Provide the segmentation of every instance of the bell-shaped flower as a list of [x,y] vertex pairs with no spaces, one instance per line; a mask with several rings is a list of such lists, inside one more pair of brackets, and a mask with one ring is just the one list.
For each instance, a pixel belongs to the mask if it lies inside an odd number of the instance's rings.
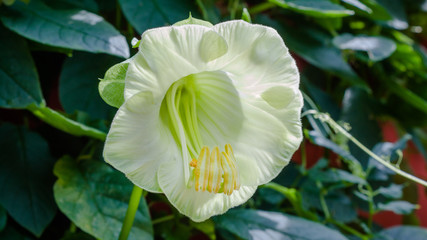
[[277,176],[288,162],[302,140],[300,113],[303,102],[299,86],[299,74],[295,63],[283,41],[274,29],[241,21],[230,21],[211,26],[205,26],[193,24],[155,28],[143,33],[138,52],[129,62],[125,80],[124,103],[119,109],[113,121],[105,143],[104,156],[106,161],[125,174],[136,185],[150,192],[163,193],[180,212],[195,221],[203,221],[214,215],[222,214],[232,207],[242,204],[253,195],[258,185],[265,184]]

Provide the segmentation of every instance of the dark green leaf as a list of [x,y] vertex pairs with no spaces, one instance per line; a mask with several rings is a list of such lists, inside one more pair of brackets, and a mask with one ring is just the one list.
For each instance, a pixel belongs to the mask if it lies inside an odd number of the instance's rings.
[[9,8],[2,8],[0,12],[0,17],[6,27],[25,37],[41,43],[54,46],[86,51],[97,53],[106,53],[126,58],[129,58],[129,48],[125,38],[112,26],[101,17],[95,14],[82,10],[54,10],[45,5],[39,0],[31,0],[28,5],[21,2],[17,2]]
[[387,9],[386,9],[375,0],[360,0],[360,2],[361,2],[368,7],[372,11],[369,13],[364,12],[366,11],[359,11],[358,14],[368,17],[374,20],[389,20],[392,18],[390,14]]
[[28,109],[36,116],[45,122],[63,131],[76,136],[87,136],[95,138],[104,141],[106,137],[106,133],[94,128],[85,125],[70,119],[56,111],[47,107],[43,105],[41,106],[31,105]]
[[381,210],[386,210],[391,211],[397,214],[402,214],[404,215],[412,213],[414,210],[418,208],[418,206],[409,202],[405,201],[392,201],[385,204],[381,203],[378,204],[378,209]]
[[365,181],[362,179],[350,173],[343,170],[331,168],[332,169],[327,169],[323,171],[317,169],[313,170],[314,171],[309,170],[309,176],[314,180],[320,181],[325,183],[329,183],[346,182],[356,184],[364,183]]
[[305,14],[306,15],[317,17],[342,17],[352,15],[354,14],[354,12],[345,8],[341,5],[335,4],[328,0],[269,0],[269,2],[273,3],[280,7],[288,9]]
[[358,0],[342,0],[342,2],[344,2],[358,9],[368,13],[372,13],[372,10],[364,4]]
[[64,63],[60,76],[59,95],[62,105],[67,113],[71,114],[78,110],[86,112],[94,119],[110,119],[114,116],[116,109],[109,106],[102,100],[99,94],[98,89],[99,78],[103,75],[108,68],[121,60],[112,56],[100,54],[80,53],[75,53],[72,57],[67,59]]
[[5,209],[0,205],[0,232],[5,228],[7,221],[7,213]]
[[[184,19],[188,18],[189,12],[195,15],[197,13],[197,9],[192,1],[188,0],[179,1],[167,0],[119,0],[120,5],[127,19],[138,32],[141,33],[148,29],[152,28],[159,27],[166,25],[171,25],[175,23]],[[141,9],[145,9],[142,12]]]
[[402,189],[403,191],[404,185],[401,185],[392,183],[387,187],[381,187],[378,189],[377,190],[378,193],[388,198],[397,199],[401,198],[403,194]]
[[25,234],[20,232],[10,225],[8,225],[4,230],[0,232],[0,239],[5,240],[32,240],[35,238],[25,235]]
[[[128,206],[129,198],[132,191],[132,185],[123,174],[113,169],[104,163],[96,160],[85,160],[78,163],[69,157],[62,157],[55,165],[54,172],[58,179],[54,187],[54,193],[56,202],[63,213],[75,223],[78,227],[87,232],[100,239],[106,240],[111,239],[117,240]],[[153,232],[147,205],[146,206],[145,199],[142,199],[139,206],[132,229],[130,233],[129,239],[153,239]]]
[[111,106],[118,108],[123,104],[124,100],[124,91],[126,74],[129,63],[123,62],[124,63],[119,63],[115,65],[108,69],[108,70],[105,74],[104,78],[100,80],[98,88],[100,95],[105,102]]
[[25,40],[22,38],[6,29],[0,24],[0,107],[9,108],[24,108],[33,103],[40,104],[43,100],[36,69]]
[[334,38],[333,42],[335,46],[343,50],[347,49],[359,51],[363,51],[367,53],[369,58],[373,61],[380,61],[390,56],[396,49],[396,44],[391,40],[387,38],[380,36],[368,36],[360,35],[354,36],[350,34],[343,34]]
[[45,3],[50,6],[55,8],[62,9],[76,8],[83,9],[93,12],[98,12],[99,10],[97,2],[94,0],[44,0]]
[[0,127],[0,136],[7,136],[0,139],[0,171],[0,193],[0,203],[14,220],[37,236],[40,236],[43,231],[52,220],[56,212],[56,208],[52,192],[53,177],[52,172],[53,160],[50,154],[47,142],[39,135],[26,129],[8,124],[5,124]]
[[408,23],[407,16],[405,11],[405,7],[402,0],[377,0],[377,2],[385,8],[391,16],[393,18],[390,20],[385,22],[386,25],[393,28],[398,30],[402,30],[407,29],[409,25]]
[[398,226],[390,228],[380,231],[374,239],[375,240],[423,240],[427,239],[427,229],[425,228],[413,226]]
[[326,239],[331,240],[343,240],[347,239],[340,233],[321,224],[297,217],[277,212],[271,212],[256,210],[238,209],[234,209],[221,216],[215,217],[216,227],[225,229],[235,234],[242,239],[258,239],[262,240],[267,239],[278,239],[301,240],[322,240]]

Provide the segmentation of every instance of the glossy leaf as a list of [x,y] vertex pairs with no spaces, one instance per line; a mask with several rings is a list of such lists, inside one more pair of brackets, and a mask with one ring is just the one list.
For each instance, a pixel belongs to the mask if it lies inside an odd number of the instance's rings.
[[[56,202],[63,213],[75,223],[78,227],[99,239],[108,240],[117,240],[127,210],[130,194],[132,191],[132,185],[124,175],[108,166],[103,162],[92,160],[83,160],[78,163],[73,159],[67,156],[60,159],[55,165],[54,172],[58,179],[54,186],[54,193]],[[153,231],[147,206],[144,199],[142,199],[138,208],[133,226],[130,233],[129,239],[153,239]]]
[[415,205],[406,201],[390,201],[392,202],[384,203],[386,204],[380,203],[378,205],[378,209],[381,210],[386,210],[391,211],[397,214],[402,214],[404,215],[412,213],[414,210],[418,208],[417,205]]
[[83,10],[54,10],[45,5],[39,0],[32,0],[28,5],[21,2],[17,2],[9,8],[2,8],[0,12],[0,17],[4,25],[8,28],[29,39],[48,45],[92,52],[97,53],[105,53],[127,58],[129,57],[129,48],[125,38],[112,26],[100,16]]
[[0,25],[0,107],[9,108],[24,108],[33,103],[40,104],[43,100],[38,77],[36,69],[28,48],[26,41],[21,37],[6,29]]
[[116,110],[107,105],[101,98],[98,92],[98,87],[99,79],[110,66],[120,62],[119,58],[102,54],[92,54],[79,52],[72,55],[74,56],[65,60],[63,65],[60,77],[59,94],[61,103],[67,113],[71,114],[77,111],[82,111],[87,113],[94,119],[111,119],[114,115]]
[[0,128],[0,136],[8,136],[0,139],[0,170],[0,192],[8,194],[0,194],[0,203],[14,220],[34,234],[40,236],[43,231],[52,220],[56,212],[56,208],[52,191],[53,176],[51,172],[53,165],[53,161],[48,144],[41,136],[24,128],[8,124],[3,124]]
[[401,185],[392,183],[387,187],[381,187],[378,189],[377,190],[378,193],[388,198],[397,199],[401,198],[403,194],[403,191],[404,185]]
[[368,13],[372,13],[372,10],[364,4],[358,0],[342,0],[342,2],[346,3],[358,9]]
[[100,80],[98,88],[100,95],[105,102],[111,106],[118,108],[123,104],[124,100],[124,95],[125,79],[127,70],[129,63],[123,62],[124,63],[119,63],[109,68],[105,74],[104,78]]
[[52,7],[62,9],[76,8],[83,9],[93,12],[98,12],[99,10],[97,2],[94,0],[44,0],[46,4]]
[[305,14],[306,15],[317,17],[340,17],[352,15],[354,14],[354,12],[340,5],[335,4],[328,0],[269,0],[269,2],[273,3],[280,7],[288,9]]
[[395,29],[400,30],[404,30],[408,28],[409,26],[406,13],[404,4],[402,0],[377,0],[377,2],[387,10],[390,15],[391,15],[392,19],[385,22],[386,25]]
[[345,240],[347,238],[337,231],[329,228],[321,224],[297,217],[276,212],[270,212],[258,210],[234,209],[221,216],[215,217],[216,227],[225,229],[243,239],[278,239],[301,240],[319,240],[323,239],[334,240]]
[[[193,1],[187,0],[180,1],[166,0],[159,0],[155,1],[151,0],[119,0],[120,5],[124,14],[128,20],[136,30],[140,33],[144,32],[146,30],[151,28],[174,24],[174,23],[188,18],[189,12],[197,13],[197,9],[193,3]],[[142,12],[141,9],[145,9]]]
[[390,228],[380,231],[374,239],[375,240],[409,240],[407,239],[414,240],[423,240],[427,239],[427,229],[425,228],[414,226],[398,226]]
[[350,50],[363,51],[367,53],[370,60],[375,61],[380,61],[390,56],[396,49],[396,44],[390,39],[380,36],[368,36],[360,35],[354,36],[350,34],[343,34],[334,38],[333,41],[334,45],[343,50],[350,49]]

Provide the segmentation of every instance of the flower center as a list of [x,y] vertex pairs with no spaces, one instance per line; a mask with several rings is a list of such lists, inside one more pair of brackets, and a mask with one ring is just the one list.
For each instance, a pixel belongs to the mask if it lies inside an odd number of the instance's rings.
[[206,191],[216,193],[222,193],[229,195],[231,195],[234,190],[239,190],[240,186],[240,179],[234,155],[232,148],[230,144],[225,144],[225,151],[220,153],[218,146],[213,148],[212,152],[209,152],[209,147],[203,147],[197,160],[193,159],[190,163],[190,166],[193,167],[194,181],[194,186],[196,191]]
[[[190,188],[194,187],[196,191],[207,191],[213,193],[222,193],[230,195],[235,190],[240,189],[240,181],[235,158],[230,144],[238,133],[242,116],[240,102],[234,87],[229,79],[223,72],[203,72],[196,74],[189,75],[173,83],[168,90],[164,98],[161,109],[162,120],[168,125],[174,139],[182,151],[184,174],[186,185]],[[225,144],[224,151],[220,152],[217,145]],[[213,147],[211,152],[208,146]],[[204,135],[199,131],[203,130]]]

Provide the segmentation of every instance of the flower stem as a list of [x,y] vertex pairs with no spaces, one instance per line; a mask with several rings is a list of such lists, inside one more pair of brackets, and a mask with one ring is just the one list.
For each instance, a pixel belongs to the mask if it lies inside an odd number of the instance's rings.
[[119,240],[126,240],[128,237],[134,221],[135,215],[139,205],[143,191],[142,189],[135,185],[134,186],[131,195],[128,208],[126,214],[122,227],[119,237]]
[[174,219],[175,216],[173,215],[166,215],[168,216],[161,217],[154,220],[152,222],[153,225],[168,221]]
[[261,3],[249,9],[249,13],[254,15],[272,8],[276,7],[277,6],[273,3],[267,2],[263,2],[265,3]]

